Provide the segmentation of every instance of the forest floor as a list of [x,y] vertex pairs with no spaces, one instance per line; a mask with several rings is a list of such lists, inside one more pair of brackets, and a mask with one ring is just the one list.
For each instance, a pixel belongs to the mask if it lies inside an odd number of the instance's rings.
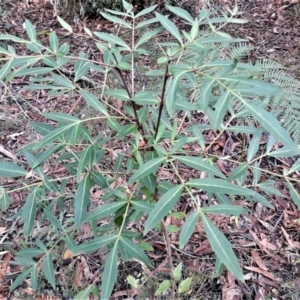
[[[182,252],[178,248],[178,234],[174,233],[170,235],[174,263],[183,262],[185,266],[185,277],[193,276],[192,292],[184,299],[219,299],[230,300],[249,299],[292,300],[300,299],[300,267],[299,254],[300,226],[299,222],[300,214],[291,201],[276,196],[271,201],[276,210],[271,210],[258,204],[253,206],[250,213],[239,218],[238,223],[233,223],[229,216],[219,215],[213,221],[226,235],[232,244],[244,270],[246,283],[242,284],[234,279],[230,273],[226,271],[219,279],[208,276],[214,268],[214,255],[200,225],[196,229],[190,242]],[[241,1],[238,5],[243,17],[249,19],[249,23],[241,25],[227,25],[223,30],[232,35],[248,39],[255,49],[248,53],[248,59],[254,61],[258,59],[273,59],[287,67],[293,76],[300,80],[300,3],[289,1]],[[77,101],[70,104],[67,98],[61,97],[52,98],[43,93],[35,94],[22,88],[23,78],[1,86],[0,93],[0,160],[12,159],[17,151],[37,137],[30,125],[29,121],[44,121],[39,112],[59,111],[68,113],[78,105]],[[68,292],[84,289],[93,279],[94,268],[99,266],[101,259],[96,255],[81,257],[71,263],[71,267],[61,268],[57,272],[57,282],[61,282],[59,291],[52,291],[46,284],[37,295],[26,282],[13,292],[7,293],[12,279],[20,270],[12,263],[14,259],[13,254],[0,247],[0,300],[9,295],[13,299],[63,299],[59,294],[64,294],[65,299],[69,298]],[[155,250],[148,254],[156,266],[156,270],[141,269],[140,264],[134,262],[119,266],[120,278],[111,299],[156,299],[153,294],[158,281],[164,278],[169,271],[165,242],[162,236],[148,237]],[[53,18],[53,7],[49,4],[26,4],[22,1],[15,1],[10,6],[10,10],[1,5],[3,15],[0,21],[0,32],[25,37],[23,22],[27,18],[35,25],[41,39],[48,39],[47,35],[42,33],[52,30],[60,33],[61,28],[57,20]],[[0,213],[0,243],[16,238],[21,226],[9,220],[9,216],[17,211],[24,202],[23,195],[16,195],[8,211]],[[80,35],[84,33],[83,22],[79,19],[65,18],[73,26],[75,35],[65,38],[75,51],[95,51]],[[147,273],[149,279],[143,290],[130,289],[124,282],[129,273],[138,276]],[[84,22],[89,29],[100,31],[113,32],[111,23],[99,18],[90,19],[86,18]],[[208,3],[213,7],[234,6],[233,1]],[[83,228],[82,237],[90,233],[90,228]],[[186,204],[182,203],[178,210],[186,211]],[[281,193],[286,194],[289,199],[288,193],[283,187]],[[223,147],[225,141],[219,141],[219,147]],[[170,295],[166,295],[160,299],[169,299]],[[174,219],[172,225],[180,225],[180,221],[176,224]],[[14,184],[13,180],[5,183]],[[195,6],[200,4],[196,1]]]

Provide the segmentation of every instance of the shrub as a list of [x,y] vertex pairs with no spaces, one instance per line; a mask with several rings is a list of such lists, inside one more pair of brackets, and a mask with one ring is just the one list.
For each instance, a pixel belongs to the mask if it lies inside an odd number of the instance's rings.
[[[92,253],[105,246],[110,250],[102,276],[101,299],[109,299],[118,276],[118,259],[125,261],[134,258],[151,267],[151,261],[142,249],[142,234],[126,228],[129,222],[139,222],[145,214],[149,216],[144,224],[144,235],[155,229],[164,228],[164,217],[176,210],[176,203],[190,198],[192,208],[179,234],[179,244],[182,249],[189,240],[198,222],[202,222],[209,242],[217,257],[216,275],[225,267],[239,280],[244,281],[241,267],[229,241],[206,214],[226,214],[236,216],[246,213],[249,209],[234,204],[236,199],[247,199],[250,206],[257,201],[269,208],[274,209],[266,195],[284,196],[274,187],[274,177],[285,180],[296,205],[300,208],[300,198],[293,185],[294,179],[289,175],[300,169],[300,160],[280,175],[260,167],[264,159],[299,155],[299,148],[268,108],[268,104],[274,97],[285,96],[279,88],[259,79],[266,72],[261,66],[238,62],[245,40],[232,38],[220,30],[227,22],[244,23],[241,19],[235,17],[237,10],[230,11],[230,16],[214,17],[214,11],[203,10],[195,20],[181,8],[168,6],[168,9],[190,25],[190,32],[180,31],[169,18],[156,12],[154,18],[139,22],[141,17],[155,10],[153,5],[135,15],[129,2],[123,1],[125,12],[111,11],[102,15],[120,26],[122,30],[132,32],[128,41],[119,36],[101,32],[92,32],[86,27],[86,33],[102,53],[103,62],[90,60],[86,53],[69,54],[69,44],[60,45],[56,32],[49,34],[49,47],[38,41],[33,25],[26,20],[27,40],[11,35],[0,35],[0,39],[26,45],[33,54],[19,57],[13,47],[0,48],[2,65],[0,79],[7,82],[18,76],[30,76],[31,83],[24,87],[30,90],[47,90],[49,95],[60,95],[73,92],[97,112],[97,116],[81,119],[74,115],[56,112],[44,113],[44,117],[57,122],[56,126],[38,122],[31,125],[43,138],[19,150],[28,163],[24,166],[5,161],[0,163],[0,177],[25,177],[18,187],[1,188],[1,208],[8,209],[10,201],[9,194],[27,189],[28,196],[24,205],[17,214],[24,222],[22,234],[27,238],[35,230],[35,239],[23,242],[15,257],[24,268],[10,288],[15,288],[30,275],[32,288],[36,291],[41,271],[52,286],[56,286],[53,263],[56,258],[56,247],[62,243],[73,253]],[[232,133],[242,139],[247,135],[250,141],[249,145],[245,143],[240,147],[239,160],[213,152],[213,144],[221,135]],[[85,223],[90,223],[95,238],[79,245],[74,239],[75,232]],[[48,220],[49,230],[55,232],[56,240],[51,244],[36,230],[39,226],[37,215],[44,220]],[[58,162],[65,168],[65,175],[60,177],[44,174],[43,164]],[[103,191],[99,207],[90,201],[92,186]],[[150,57],[154,48],[158,51],[157,64],[148,68],[146,57]],[[226,161],[231,168],[229,176],[217,168],[216,161]],[[164,30],[174,38],[167,42],[158,42],[155,37]],[[194,175],[186,180],[180,172],[180,165],[189,167]],[[102,74],[103,82],[94,82],[89,76],[91,70]],[[139,35],[139,30],[155,23],[161,25]],[[207,195],[209,205],[196,200],[199,193]],[[102,132],[91,126],[93,120],[101,120]],[[166,169],[173,174],[172,181],[165,179],[161,171]],[[111,225],[99,228],[99,221],[106,217]],[[62,26],[72,34],[72,27],[58,17]],[[268,136],[265,148],[259,147],[261,136]],[[244,118],[255,120],[258,127],[245,124]],[[199,114],[201,123],[193,122],[193,114]],[[64,215],[58,211],[66,206],[70,214]],[[179,114],[189,119],[188,125],[178,118]],[[75,184],[74,198],[67,187]],[[202,25],[209,25],[210,31],[201,31]],[[83,293],[91,292],[96,284],[92,284]],[[66,72],[64,68],[74,66],[74,72]],[[213,140],[206,139],[207,132],[213,134]],[[112,149],[117,146],[123,150],[118,153]],[[261,174],[270,180],[261,182]],[[114,104],[122,100],[122,108]],[[275,144],[283,147],[274,149]],[[157,47],[148,47],[156,43]]]

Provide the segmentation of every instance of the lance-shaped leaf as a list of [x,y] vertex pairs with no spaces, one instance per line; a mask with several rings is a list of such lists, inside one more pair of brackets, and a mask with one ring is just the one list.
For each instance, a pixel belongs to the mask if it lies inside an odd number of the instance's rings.
[[26,175],[28,173],[26,170],[14,163],[3,161],[5,162],[0,162],[0,176],[5,178],[10,177],[18,177]]
[[117,279],[117,256],[118,242],[116,242],[114,246],[111,250],[111,252],[108,257],[105,263],[104,271],[102,276],[101,293],[101,299],[110,299],[110,297]]
[[139,211],[141,211],[145,213],[150,214],[152,211],[154,207],[154,205],[145,201],[140,201],[135,200],[131,201],[131,203],[134,209],[135,209]]
[[183,185],[178,185],[168,191],[168,192],[161,196],[161,197],[150,214],[145,224],[145,234],[154,227],[163,219],[175,205],[179,199],[181,195],[183,189]]
[[251,104],[247,102],[243,102],[249,112],[258,121],[259,121],[262,126],[278,140],[281,142],[291,150],[294,151],[299,154],[300,152],[299,148],[298,147],[291,138],[289,133],[288,133],[282,128],[280,123],[273,114],[264,110],[264,109],[257,105],[251,103]]
[[3,79],[11,69],[13,63],[13,59],[12,59],[8,61],[7,61],[1,69],[0,72],[0,81],[3,80]]
[[173,78],[172,78],[167,91],[166,100],[166,106],[169,116],[172,116],[174,112],[176,104],[177,97],[177,93],[179,86],[180,81],[185,73],[189,72],[191,71],[190,67],[189,69],[183,68],[185,69],[182,69],[174,71]]
[[123,100],[128,101],[126,100],[130,100],[129,96],[126,90],[124,89],[114,89],[116,90],[111,90],[105,91],[105,94],[109,95],[117,99]]
[[77,124],[78,123],[72,123],[65,126],[60,127],[50,132],[43,137],[42,140],[33,147],[33,150],[36,150],[50,144],[53,141],[61,137],[64,133]]
[[163,29],[163,27],[159,27],[147,32],[143,35],[141,37],[138,41],[135,47],[136,48],[150,40],[151,38],[157,36]]
[[105,13],[101,13],[102,16],[106,19],[113,22],[114,23],[122,25],[122,27],[123,27],[127,28],[132,29],[132,26],[130,24],[123,20],[115,16],[110,15]]
[[105,107],[104,106],[96,96],[82,89],[80,89],[80,92],[83,97],[87,103],[87,104],[91,106],[95,109],[99,111],[105,115],[107,116],[109,115]]
[[151,160],[142,165],[133,175],[130,179],[129,178],[128,185],[129,185],[135,182],[136,181],[141,179],[152,173],[155,173],[160,165],[166,161],[166,158],[164,157],[160,157]]
[[247,156],[247,161],[248,163],[252,160],[256,153],[259,147],[259,144],[262,133],[262,129],[258,129],[255,134],[254,134],[249,146]]
[[192,16],[185,10],[179,7],[169,6],[171,5],[166,5],[167,8],[172,12],[177,15],[181,18],[186,20],[188,23],[193,24],[194,20]]
[[152,266],[151,262],[148,257],[140,247],[131,240],[124,236],[121,236],[120,240],[121,246],[123,246],[126,250],[127,254],[128,252],[130,256],[130,258],[135,258],[141,261],[147,265],[151,267]]
[[37,190],[33,190],[30,194],[26,200],[26,202],[23,208],[22,217],[22,218],[24,221],[23,231],[25,236],[28,236],[30,233],[33,227],[36,216],[37,202]]
[[10,287],[10,291],[12,291],[17,288],[17,287],[23,283],[23,282],[28,276],[32,271],[33,268],[31,267],[32,268],[28,268],[22,271],[21,274],[19,274]]
[[45,256],[42,267],[43,271],[44,274],[48,281],[52,286],[55,290],[55,280],[54,267],[51,255],[49,253]]
[[243,163],[233,170],[231,172],[227,179],[229,181],[233,180],[240,177],[244,175],[248,168],[248,164],[247,163]]
[[151,93],[144,91],[139,91],[141,92],[137,92],[132,99],[135,102],[141,105],[155,105],[159,104],[159,101],[157,97],[156,97]]
[[71,123],[78,122],[82,122],[75,116],[70,115],[63,113],[43,113],[42,115],[46,117],[47,118],[60,122]]
[[163,27],[168,31],[179,41],[181,45],[183,44],[181,36],[179,31],[175,24],[167,18],[167,17],[160,14],[156,12],[155,13],[156,19],[160,22]]
[[134,124],[128,124],[124,126],[120,129],[120,130],[117,135],[117,138],[121,138],[137,131],[137,126]]
[[245,188],[225,181],[226,180],[207,178],[203,178],[205,179],[194,179],[187,182],[186,183],[187,186],[190,186],[210,192],[218,193],[223,194],[244,195],[253,195],[253,191]]
[[255,199],[256,200],[265,206],[269,208],[274,209],[274,208],[270,202],[262,195],[259,193],[255,191],[252,191],[253,195],[252,195]]
[[80,156],[77,172],[77,180],[79,181],[82,174],[85,169],[89,170],[88,171],[92,168],[95,156],[95,149],[94,145],[91,145],[87,147]]
[[215,110],[211,118],[211,123],[214,130],[220,129],[220,127],[221,125],[227,110],[230,98],[230,90],[227,90],[227,91],[222,94],[224,95],[221,95],[215,106]]
[[3,187],[0,186],[0,209],[4,210],[8,209],[10,204],[10,200],[8,195],[6,191],[5,191]]
[[110,234],[103,236],[93,239],[93,240],[82,244],[77,247],[76,248],[76,253],[82,252],[87,254],[92,253],[109,244],[116,240],[117,236],[118,235],[113,234]]
[[220,214],[225,214],[237,216],[241,214],[246,213],[249,211],[248,209],[240,206],[238,206],[227,204],[221,204],[217,205],[212,205],[207,207],[203,207],[202,210],[204,212]]
[[200,98],[199,96],[198,102],[201,108],[204,112],[206,112],[208,105],[212,90],[213,85],[215,81],[215,79],[210,79],[206,81],[205,82],[203,86],[202,85],[201,91]]
[[90,221],[95,220],[97,221],[114,213],[120,208],[125,205],[126,205],[127,202],[125,201],[120,201],[122,202],[117,202],[109,203],[102,205],[88,216],[86,220],[87,222]]
[[199,218],[199,213],[198,211],[194,211],[187,219],[182,228],[179,239],[179,244],[181,249],[183,248],[190,238],[193,233]]
[[234,276],[238,279],[244,282],[243,274],[236,256],[232,249],[232,246],[221,231],[213,224],[205,214],[201,213],[201,217],[203,221],[205,231],[208,239],[213,250],[221,261]]
[[176,159],[177,159],[183,163],[188,166],[196,169],[202,171],[204,171],[212,175],[214,175],[222,178],[226,178],[226,176],[214,166],[207,162],[202,160],[202,157],[197,157],[179,156],[171,156]]
[[299,211],[300,209],[300,198],[299,194],[290,182],[287,179],[287,182],[291,196],[293,201],[298,208]]
[[121,38],[114,35],[102,32],[93,32],[97,37],[113,45],[115,44],[123,47],[127,49],[127,50],[131,50],[129,46],[127,45],[125,41],[121,39]]
[[90,201],[90,181],[89,176],[85,176],[81,181],[78,186],[78,188],[75,195],[75,204],[74,202],[75,207],[75,211],[74,215],[76,227],[79,230],[86,217],[87,209],[88,206]]
[[90,299],[90,294],[92,291],[94,287],[94,284],[90,284],[89,286],[75,295],[73,299],[76,300],[86,300]]
[[73,32],[72,28],[68,23],[58,16],[57,15],[57,19],[63,28],[64,28],[71,33]]

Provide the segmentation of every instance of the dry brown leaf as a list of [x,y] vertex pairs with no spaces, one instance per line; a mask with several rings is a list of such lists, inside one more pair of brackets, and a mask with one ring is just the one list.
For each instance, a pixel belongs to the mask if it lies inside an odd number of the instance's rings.
[[269,278],[274,281],[276,281],[275,276],[271,273],[258,267],[251,267],[243,266],[245,269],[261,274]]
[[293,241],[292,240],[289,236],[285,229],[282,226],[281,229],[289,245],[293,248],[295,248],[300,249],[300,244],[299,242],[295,242]]
[[263,261],[256,251],[254,250],[252,250],[251,253],[252,256],[257,265],[262,269],[266,271],[268,270]]

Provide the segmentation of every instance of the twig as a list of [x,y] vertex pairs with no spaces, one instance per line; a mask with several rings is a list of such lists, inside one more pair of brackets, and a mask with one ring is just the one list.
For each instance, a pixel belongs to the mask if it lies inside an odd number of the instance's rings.
[[166,229],[165,225],[163,220],[162,219],[161,224],[166,244],[168,259],[169,257],[170,271],[170,277],[172,286],[171,297],[173,299],[175,299],[175,291],[176,285],[175,287],[175,282],[173,274],[173,268],[172,257],[170,241]]

